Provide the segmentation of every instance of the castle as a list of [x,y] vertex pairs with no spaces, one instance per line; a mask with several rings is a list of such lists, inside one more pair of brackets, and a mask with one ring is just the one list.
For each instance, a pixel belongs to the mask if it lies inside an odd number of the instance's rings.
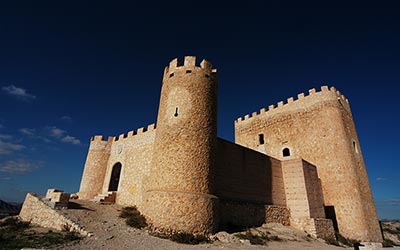
[[88,199],[112,197],[118,205],[134,205],[146,216],[154,227],[163,230],[205,234],[233,226],[258,226],[266,222],[277,222],[297,228],[319,237],[330,238],[335,230],[345,237],[361,241],[382,242],[381,232],[359,143],[348,100],[333,87],[323,86],[319,92],[312,88],[308,94],[300,94],[276,105],[235,120],[235,144],[217,137],[217,70],[205,59],[197,66],[195,57],[186,56],[182,64],[174,58],[164,70],[157,123],[105,140],[102,135],[92,137],[82,177],[79,194],[80,199]]

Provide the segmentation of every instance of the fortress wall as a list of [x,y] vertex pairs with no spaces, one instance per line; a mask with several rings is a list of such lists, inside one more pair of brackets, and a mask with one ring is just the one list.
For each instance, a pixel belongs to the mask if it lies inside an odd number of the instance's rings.
[[295,159],[287,160],[282,161],[282,169],[284,178],[287,206],[290,209],[292,218],[325,218],[322,193],[321,192],[319,179],[317,175],[316,167],[309,163],[299,158]]
[[291,160],[282,161],[282,169],[284,178],[285,186],[285,190],[287,206],[290,210],[291,215],[291,219],[306,219],[310,218],[309,200],[308,200],[303,165],[301,159],[295,159]]
[[[259,115],[255,113],[250,117],[240,118],[235,121],[235,141],[239,144],[256,150],[261,148],[267,154],[280,159],[285,159],[281,151],[285,148],[290,148],[291,157],[300,157],[316,166],[321,183],[325,205],[334,206],[340,233],[346,237],[364,241],[381,241],[378,222],[368,181],[360,150],[357,154],[353,148],[353,140],[359,150],[359,145],[353,122],[349,104],[346,98],[333,88],[328,89],[325,85],[319,93],[313,89],[309,91],[310,95],[299,94],[298,99],[289,98],[287,104],[279,103],[277,108],[271,107],[269,111],[261,111]],[[259,134],[264,134],[264,144],[260,145]]]
[[122,165],[118,189],[116,199],[116,203],[122,205],[136,205],[140,210],[142,203],[142,198],[143,192],[142,187],[144,178],[148,176],[150,172],[150,166],[153,155],[153,149],[156,130],[154,123],[145,128],[140,128],[136,131],[131,131],[127,134],[123,134],[113,138],[113,142],[110,149],[110,156],[107,165],[102,191],[105,194],[108,190],[113,167],[116,163],[120,162]]
[[87,236],[91,234],[78,224],[67,218],[57,210],[52,208],[44,203],[41,199],[32,193],[27,193],[22,207],[20,212],[19,217],[22,221],[26,221],[39,226],[47,228],[50,228],[61,231],[69,228],[69,231],[74,231],[81,234],[83,236]]
[[354,122],[353,118],[351,113],[342,113],[342,118],[344,122],[345,126],[344,125],[347,138],[351,138],[351,145],[347,144],[348,150],[348,157],[354,165],[355,174],[355,178],[359,186],[358,190],[360,195],[363,202],[360,204],[362,207],[366,216],[369,218],[367,222],[366,238],[372,239],[376,242],[381,242],[382,240],[380,227],[376,210],[373,201],[372,190],[371,190],[366,169],[359,141]]
[[217,149],[217,164],[215,180],[216,190],[217,196],[224,199],[261,204],[271,204],[283,206],[286,205],[282,173],[280,161],[261,153],[238,145],[222,139],[218,138]]
[[302,161],[304,174],[307,194],[307,198],[309,203],[310,213],[310,218],[325,218],[324,203],[321,184],[317,171],[316,167],[310,163],[303,160]]
[[300,110],[305,110],[309,107],[320,102],[321,101],[326,99],[327,97],[339,100],[344,109],[351,114],[351,111],[348,99],[339,91],[334,87],[329,88],[326,86],[322,86],[320,91],[318,91],[314,88],[310,89],[307,93],[301,93],[296,96],[298,97],[291,97],[284,101],[281,101],[276,104],[269,105],[267,109],[262,107],[259,112],[255,112],[246,115],[235,120],[235,125],[238,124],[239,126],[242,122],[244,123],[247,121],[252,120],[252,118],[268,118],[273,116],[277,114],[279,115],[285,112],[294,112]]
[[79,197],[81,199],[93,199],[97,194],[101,193],[104,178],[107,164],[110,154],[110,150],[113,138],[109,136],[108,141],[104,140],[103,136],[93,136],[91,140],[88,152],[80,186]]
[[238,227],[242,227],[261,226],[263,223],[270,222],[282,223],[289,226],[289,211],[286,207],[286,201],[282,170],[280,161],[266,155],[219,138],[218,137],[217,150],[217,163],[215,181],[216,194],[220,200],[220,224],[222,229],[228,229],[233,226]]

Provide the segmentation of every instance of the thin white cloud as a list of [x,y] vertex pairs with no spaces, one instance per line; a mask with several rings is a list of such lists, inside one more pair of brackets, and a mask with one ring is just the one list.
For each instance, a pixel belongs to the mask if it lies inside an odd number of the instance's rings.
[[66,130],[61,129],[54,126],[50,127],[46,127],[45,129],[47,132],[49,136],[61,141],[62,142],[70,143],[76,145],[77,145],[81,144],[80,140],[77,138],[68,134]]
[[10,135],[4,134],[0,134],[0,140],[8,140],[12,139],[12,136]]
[[38,169],[42,166],[43,163],[39,162],[35,162],[29,161],[25,159],[17,159],[16,161],[12,160],[0,163],[0,172],[11,174],[27,174],[32,172]]
[[23,128],[19,129],[19,132],[25,135],[31,136],[35,135],[35,129],[26,128]]
[[386,204],[396,206],[400,206],[400,199],[398,198],[394,198],[392,199],[388,199],[383,201],[386,203]]
[[45,136],[39,135],[36,131],[36,129],[26,128],[22,128],[18,130],[20,131],[19,132],[24,135],[29,137],[30,139],[34,139],[41,140],[47,143],[49,143],[52,141]]
[[381,182],[386,181],[389,179],[382,177],[377,177],[376,180],[376,182]]
[[4,127],[1,123],[0,125],[0,129]]
[[64,136],[65,133],[66,135],[66,131],[53,126],[54,127],[46,127],[47,132],[48,130],[48,135],[55,138],[60,138]]
[[62,120],[68,122],[72,122],[72,118],[70,116],[66,115],[61,117],[60,116],[60,120]]
[[12,139],[12,136],[10,135],[4,134],[0,134],[0,155],[8,155],[14,153],[15,151],[19,151],[25,148],[25,146],[17,143],[12,142],[8,141]]
[[0,176],[0,180],[3,181],[7,181],[11,180],[11,177],[5,176]]
[[16,151],[19,151],[25,148],[25,146],[24,145],[8,142],[0,141],[0,155],[6,155],[11,154]]
[[9,95],[23,100],[32,100],[36,98],[36,96],[31,94],[27,93],[27,90],[23,88],[17,87],[14,85],[8,85],[10,86],[6,86],[2,87],[2,91],[3,91]]
[[81,141],[77,138],[73,136],[68,134],[67,131],[54,126],[46,126],[41,130],[37,132],[36,129],[27,128],[23,128],[19,129],[19,132],[24,135],[31,139],[41,140],[47,143],[50,143],[58,141],[61,142],[70,143],[74,145],[80,145]]
[[66,135],[68,136],[66,136],[60,140],[63,142],[66,142],[71,143],[75,145],[79,145],[81,143],[80,140],[72,136]]

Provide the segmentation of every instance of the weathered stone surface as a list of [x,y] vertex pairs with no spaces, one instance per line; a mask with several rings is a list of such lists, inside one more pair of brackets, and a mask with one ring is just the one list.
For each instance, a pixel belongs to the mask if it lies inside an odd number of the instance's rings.
[[[378,220],[366,171],[360,146],[348,100],[334,88],[323,86],[319,92],[314,89],[310,90],[308,95],[300,94],[297,99],[277,107],[271,106],[268,111],[238,119],[235,123],[235,142],[239,144],[265,153],[282,160],[287,159],[301,158],[317,167],[318,175],[321,181],[324,202],[325,206],[333,206],[336,213],[336,218],[340,233],[348,238],[376,242],[382,241]],[[290,151],[290,156],[283,157],[283,149]],[[262,134],[264,138],[264,143],[260,143],[259,138]]]
[[23,204],[21,211],[19,216],[21,220],[30,222],[37,225],[48,228],[59,230],[65,230],[74,231],[83,235],[86,236],[90,233],[85,230],[78,224],[72,221],[45,204],[39,198],[32,194],[28,193]]

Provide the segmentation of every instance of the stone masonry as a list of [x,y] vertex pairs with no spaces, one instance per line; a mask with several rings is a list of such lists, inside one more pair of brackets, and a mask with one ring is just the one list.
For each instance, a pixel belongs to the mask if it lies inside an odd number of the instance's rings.
[[103,140],[103,136],[92,137],[82,177],[79,195],[79,199],[92,199],[99,194],[116,193],[116,203],[123,205],[135,205],[148,219],[155,228],[170,232],[188,232],[196,234],[206,234],[234,226],[258,226],[267,222],[277,222],[304,230],[314,236],[330,239],[334,236],[333,228],[346,237],[361,241],[382,242],[374,204],[348,100],[333,88],[322,87],[321,91],[310,90],[309,95],[299,94],[297,101],[290,97],[286,104],[280,102],[277,107],[272,106],[235,121],[235,144],[217,137],[217,72],[208,61],[204,60],[198,65],[195,57],[185,56],[183,63],[175,59],[164,69],[157,123],[143,128]]
[[[322,86],[320,93],[314,89],[310,90],[307,96],[303,93],[298,95],[297,100],[288,97],[286,104],[279,102],[277,106],[271,105],[268,110],[261,109],[259,113],[248,115],[235,121],[235,142],[239,144],[265,153],[280,160],[295,158],[301,158],[316,166],[321,183],[324,205],[335,212],[336,218],[329,217],[337,224],[339,232],[346,237],[363,241],[381,242],[382,240],[377,216],[357,134],[350,109],[349,101],[338,91],[333,87]],[[264,137],[264,142],[260,143],[259,137]],[[284,155],[285,149],[290,155]],[[311,186],[317,187],[317,183]]]
[[92,234],[88,232],[78,224],[74,222],[67,218],[52,207],[47,204],[39,197],[31,193],[27,193],[26,197],[21,210],[19,216],[21,220],[30,222],[33,224],[39,225],[43,227],[50,228],[62,231],[67,230],[76,232],[84,236],[89,236]]

